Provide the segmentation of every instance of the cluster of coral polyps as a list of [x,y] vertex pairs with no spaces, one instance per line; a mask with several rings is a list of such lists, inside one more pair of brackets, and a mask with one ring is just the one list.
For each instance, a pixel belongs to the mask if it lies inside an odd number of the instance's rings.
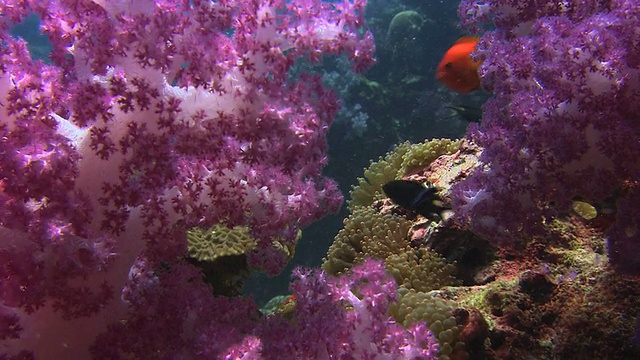
[[[425,319],[440,342],[440,358],[449,359],[583,359],[590,358],[625,359],[637,357],[639,351],[633,340],[640,308],[640,278],[617,274],[611,267],[606,256],[604,231],[615,219],[606,210],[606,204],[594,204],[601,211],[594,219],[587,220],[575,213],[566,213],[545,223],[545,233],[534,237],[521,236],[520,240],[497,248],[478,236],[451,223],[446,224],[435,219],[428,219],[394,205],[386,198],[358,207],[345,222],[345,227],[337,236],[323,267],[329,271],[346,271],[348,260],[355,263],[368,256],[384,258],[387,269],[400,285],[398,301],[389,309],[397,321],[407,325]],[[399,176],[419,181],[428,181],[440,188],[440,194],[447,201],[451,185],[463,180],[478,164],[481,148],[464,140],[457,152],[443,155],[423,167]],[[385,159],[393,159],[399,155],[389,153]],[[428,267],[421,263],[427,260],[431,263]]]

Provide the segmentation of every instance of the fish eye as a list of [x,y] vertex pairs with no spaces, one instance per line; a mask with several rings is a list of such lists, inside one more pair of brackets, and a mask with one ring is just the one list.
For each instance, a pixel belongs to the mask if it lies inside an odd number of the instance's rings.
[[448,62],[443,66],[447,69],[451,69],[453,67],[453,63],[452,62]]

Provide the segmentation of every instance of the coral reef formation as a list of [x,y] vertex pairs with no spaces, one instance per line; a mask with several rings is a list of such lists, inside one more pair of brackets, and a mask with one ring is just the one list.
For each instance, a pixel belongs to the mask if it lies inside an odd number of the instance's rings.
[[[237,296],[243,276],[254,269],[277,274],[292,255],[302,227],[339,208],[342,198],[334,182],[322,176],[327,147],[325,135],[339,107],[335,94],[325,89],[319,77],[292,68],[298,61],[319,62],[324,55],[345,55],[357,72],[372,65],[373,41],[364,24],[364,1],[325,2],[317,0],[126,1],[0,0],[0,331],[1,359],[225,358],[262,359],[388,358],[395,359],[535,359],[640,358],[637,340],[640,321],[640,261],[638,255],[639,139],[640,7],[637,0],[568,1],[464,0],[460,9],[464,24],[472,26],[493,20],[496,29],[485,33],[477,48],[482,86],[495,95],[484,107],[481,124],[473,124],[465,141],[434,140],[415,145],[405,143],[367,169],[350,194],[349,215],[320,270],[295,269],[291,292],[262,314],[252,299]],[[426,217],[393,204],[380,189],[394,178],[433,183],[456,214],[452,221]],[[11,25],[34,13],[52,45],[49,64],[32,59],[25,41],[10,34]],[[424,84],[424,77],[409,74],[402,79],[404,86]],[[378,82],[361,79],[360,85],[384,97]],[[420,33],[431,24],[421,11]]]
[[617,221],[607,230],[609,258],[620,271],[640,274],[640,232],[638,210],[640,167],[636,157],[640,152],[640,101],[640,67],[638,63],[640,35],[640,6],[636,0],[572,2],[496,0],[484,1],[464,0],[459,11],[465,26],[476,30],[486,22],[493,22],[496,29],[485,33],[477,47],[476,56],[482,63],[480,70],[482,87],[495,95],[483,106],[483,122],[469,131],[469,138],[484,148],[481,158],[482,167],[455,187],[453,201],[458,223],[463,224],[496,244],[512,243],[524,232],[534,235],[544,232],[545,222],[571,210],[573,200],[581,199],[591,203],[602,201],[614,194],[617,198]]
[[384,260],[388,270],[399,285],[419,291],[428,291],[457,283],[454,276],[455,267],[447,262],[436,254],[423,248],[412,248],[408,236],[410,224],[407,219],[393,214],[382,214],[371,208],[358,208],[357,210],[345,220],[345,226],[337,235],[329,250],[322,266],[329,274],[343,274],[355,265],[361,263],[367,258],[372,258]]
[[[237,287],[233,277],[247,267],[277,274],[290,256],[303,226],[339,208],[342,198],[334,182],[320,175],[326,160],[326,133],[339,105],[334,94],[323,87],[318,76],[290,71],[298,60],[319,61],[326,54],[345,55],[358,72],[372,64],[372,35],[365,29],[363,0],[330,3],[313,0],[285,1],[24,1],[2,0],[0,6],[0,240],[0,325],[2,358],[116,359],[121,358],[250,358],[281,359],[284,354],[299,358],[385,355],[392,358],[433,357],[437,347],[423,322],[406,329],[389,318],[387,308],[398,287],[380,264],[367,260],[343,277],[299,271],[292,287],[297,302],[291,322],[279,315],[262,317],[252,299],[230,296]],[[10,26],[31,14],[40,17],[42,33],[50,39],[52,49],[48,63],[31,58],[25,41],[10,34]],[[223,238],[203,236],[214,243],[203,244],[197,230],[191,230],[191,252],[206,264],[223,262],[227,272],[204,273],[189,255],[188,229],[230,229],[223,248],[211,245]],[[335,335],[320,343],[316,331]]]
[[[574,208],[544,223],[541,231],[535,236],[523,234],[507,247],[499,247],[454,223],[434,222],[392,204],[382,194],[374,192],[376,198],[367,205],[355,206],[331,247],[323,266],[329,271],[348,272],[349,267],[368,256],[384,258],[387,270],[400,285],[397,300],[390,305],[389,312],[396,320],[406,326],[416,321],[426,321],[440,345],[439,358],[505,359],[516,358],[556,359],[561,358],[577,359],[595,356],[618,359],[637,358],[640,350],[632,341],[637,330],[637,320],[640,316],[640,279],[619,273],[607,260],[605,241],[607,228],[615,221],[616,213],[607,211],[603,203],[596,207],[574,201]],[[483,148],[466,139],[459,143],[459,151],[423,163],[428,165],[414,168],[406,178],[435,184],[446,203],[455,192],[455,186],[481,165]],[[409,144],[399,146],[401,156],[392,153],[375,165],[392,175],[391,163],[400,168],[399,158],[406,156]],[[447,270],[455,260],[456,272]],[[429,266],[413,273],[422,263]]]
[[425,248],[415,248],[411,246],[408,237],[409,221],[402,217],[390,214],[381,214],[372,208],[360,207],[345,222],[345,227],[339,233],[329,250],[322,267],[329,273],[350,273],[350,269],[371,258],[384,260],[385,268],[399,286],[398,291],[400,295],[398,302],[392,304],[389,314],[394,316],[395,320],[407,326],[418,323],[426,322],[440,344],[439,359],[447,359],[454,349],[463,350],[461,344],[456,344],[459,330],[451,312],[454,307],[454,303],[439,301],[435,306],[427,292],[458,283],[454,275],[456,268],[436,253]]
[[380,157],[377,162],[371,162],[370,166],[364,170],[364,177],[357,179],[358,185],[352,187],[350,194],[350,198],[347,202],[350,212],[354,213],[356,206],[367,206],[373,203],[374,201],[384,197],[382,190],[382,186],[387,182],[398,178],[398,172],[401,168],[403,155],[408,151],[411,143],[405,142],[395,147],[394,150],[386,154],[384,158]]
[[352,198],[348,203],[352,212],[344,222],[344,228],[338,233],[325,258],[322,266],[329,274],[339,274],[348,273],[351,268],[369,258],[384,260],[386,268],[399,286],[399,299],[391,305],[390,312],[398,322],[408,326],[415,323],[426,322],[440,344],[439,359],[447,359],[453,356],[459,358],[466,356],[463,344],[457,340],[461,328],[452,314],[455,304],[446,300],[433,298],[428,292],[460,283],[455,276],[455,266],[419,242],[413,242],[409,233],[412,223],[410,219],[394,210],[382,191],[382,185],[387,182],[410,174],[415,171],[423,171],[441,155],[454,153],[460,147],[460,142],[447,139],[435,139],[418,144],[403,143],[364,170],[365,178],[358,178],[360,186],[352,188]]
[[350,194],[351,199],[347,202],[351,213],[358,206],[366,206],[371,204],[374,200],[378,200],[385,197],[382,191],[382,185],[392,180],[401,178],[409,174],[413,169],[420,168],[424,168],[443,154],[449,154],[455,152],[459,146],[460,141],[443,138],[444,139],[435,139],[416,144],[412,144],[405,142],[395,147],[394,150],[386,154],[384,158],[380,157],[377,162],[372,161],[369,167],[364,170],[364,177],[358,179],[358,185],[352,187]]
[[[253,238],[248,227],[244,226],[237,226],[230,229],[218,223],[207,229],[195,228],[187,230],[186,234],[188,257],[188,261],[202,270],[205,276],[205,281],[213,287],[214,295],[235,296],[241,294],[245,279],[251,275],[255,270],[248,265],[247,258],[257,247],[257,240]],[[295,245],[303,232],[299,231],[296,241],[292,243],[283,238],[275,238],[272,243],[273,247],[281,251],[287,260],[291,260],[295,253]]]
[[389,214],[380,214],[373,209],[363,207],[355,210],[344,222],[345,226],[337,235],[327,254],[322,266],[329,274],[339,274],[343,273],[354,265],[363,261],[368,256],[386,260],[388,256],[402,252],[407,244],[406,238],[409,228],[408,222],[403,218]]
[[[352,268],[349,276],[337,278],[327,276],[324,272],[297,271],[294,275],[297,279],[291,286],[295,300],[295,310],[288,321],[278,316],[268,317],[255,334],[263,340],[266,347],[261,350],[268,354],[278,354],[275,358],[305,359],[310,358],[370,358],[378,356],[397,359],[413,359],[417,358],[434,359],[438,350],[438,346],[431,332],[424,328],[424,323],[416,323],[406,328],[389,319],[388,308],[391,302],[395,299],[397,286],[392,277],[387,274],[382,263],[370,259]],[[285,338],[290,340],[285,344],[272,338]],[[256,346],[251,342],[240,346]],[[281,346],[272,348],[266,346]]]
[[429,324],[429,328],[434,334],[440,347],[439,350],[439,359],[444,360],[449,359],[453,353],[455,358],[464,358],[468,356],[463,342],[458,341],[460,337],[460,332],[462,328],[454,315],[455,311],[458,307],[456,303],[428,293],[405,288],[401,288],[398,299],[392,306],[389,311],[397,321],[405,326],[409,326],[414,323],[424,321]]

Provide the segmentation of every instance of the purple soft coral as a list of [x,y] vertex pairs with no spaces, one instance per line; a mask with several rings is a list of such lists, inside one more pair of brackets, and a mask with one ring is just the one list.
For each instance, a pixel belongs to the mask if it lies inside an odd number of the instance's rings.
[[[144,262],[138,262],[134,267],[134,279],[123,296],[130,301],[136,313],[127,320],[109,325],[110,331],[100,336],[92,349],[95,359],[145,358],[152,352],[157,359],[179,356],[183,358],[229,359],[369,359],[436,359],[439,347],[433,334],[424,323],[418,322],[407,329],[395,322],[388,314],[389,303],[396,298],[397,285],[380,261],[366,260],[363,264],[353,267],[351,274],[336,278],[328,275],[323,271],[296,270],[291,288],[295,297],[295,311],[289,320],[277,314],[261,318],[252,301],[208,296],[207,288],[196,280],[202,275],[184,266],[167,269],[164,273],[152,272]],[[171,294],[178,289],[189,291],[190,296],[176,299]],[[178,330],[172,325],[181,321],[184,326]],[[147,321],[158,314],[164,314],[153,321]]]
[[[279,358],[284,354],[291,359],[431,359],[437,358],[438,346],[434,336],[424,323],[415,323],[407,330],[389,317],[388,310],[389,303],[395,300],[397,285],[391,276],[385,272],[384,265],[378,261],[366,260],[363,264],[353,267],[351,274],[337,278],[330,277],[320,271],[312,272],[297,270],[295,276],[299,279],[291,285],[296,301],[296,312],[294,318],[290,321],[274,318],[262,325],[260,331],[265,342],[263,348],[267,358]],[[284,334],[289,341],[285,342],[279,340]]]
[[[182,290],[178,285],[193,270],[181,260],[186,252],[185,230],[193,226],[207,227],[217,223],[248,226],[259,245],[248,257],[251,265],[272,273],[279,271],[287,260],[274,241],[287,246],[296,241],[299,228],[339,208],[342,199],[335,183],[319,174],[326,161],[326,133],[338,106],[334,94],[322,87],[319,78],[309,75],[288,79],[291,67],[301,56],[316,62],[323,54],[346,54],[359,71],[372,64],[372,36],[362,29],[364,1],[330,4],[315,0],[223,1],[137,0],[107,1],[26,1],[0,0],[0,269],[0,332],[6,342],[2,349],[12,355],[25,348],[39,357],[85,359],[98,333],[111,329],[99,338],[106,343],[120,327],[137,329],[140,322],[166,315],[160,313],[141,315],[140,310],[172,310],[179,304],[189,307],[176,316],[165,317],[161,329],[153,329],[155,337],[142,345],[150,357],[155,346],[177,348],[166,356],[181,356],[185,341],[167,341],[201,312],[206,301],[193,301],[208,291],[186,280]],[[32,11],[41,17],[41,30],[51,39],[53,66],[31,60],[24,42],[9,35],[9,24],[19,22]],[[162,284],[175,290],[169,294],[181,298],[172,303],[142,303],[138,297],[168,296]],[[169,265],[173,271],[154,275],[159,264]]]
[[[473,26],[492,18],[497,28],[485,34],[478,46],[477,56],[484,61],[480,69],[483,87],[496,95],[485,105],[482,125],[471,129],[469,137],[485,148],[480,161],[484,164],[471,176],[454,187],[453,196],[458,221],[469,225],[472,230],[497,242],[513,240],[523,230],[530,234],[540,231],[543,220],[552,218],[560,211],[567,211],[575,197],[598,201],[610,195],[625,184],[640,179],[640,162],[636,159],[640,153],[640,30],[640,3],[636,1],[571,1],[567,2],[498,0],[481,2],[468,0],[461,3],[460,12],[464,23]],[[610,230],[609,250],[615,265],[621,268],[640,270],[635,249],[640,246],[639,207],[623,198],[618,203],[618,220]]]

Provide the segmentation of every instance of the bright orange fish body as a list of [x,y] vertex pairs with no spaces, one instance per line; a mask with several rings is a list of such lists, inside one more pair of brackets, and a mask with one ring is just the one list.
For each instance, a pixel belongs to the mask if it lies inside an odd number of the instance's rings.
[[473,61],[470,55],[474,50],[479,40],[479,37],[466,36],[461,38],[446,52],[437,68],[436,74],[436,78],[442,83],[450,89],[460,93],[467,93],[480,88],[480,79],[477,71],[481,62],[477,61]]

